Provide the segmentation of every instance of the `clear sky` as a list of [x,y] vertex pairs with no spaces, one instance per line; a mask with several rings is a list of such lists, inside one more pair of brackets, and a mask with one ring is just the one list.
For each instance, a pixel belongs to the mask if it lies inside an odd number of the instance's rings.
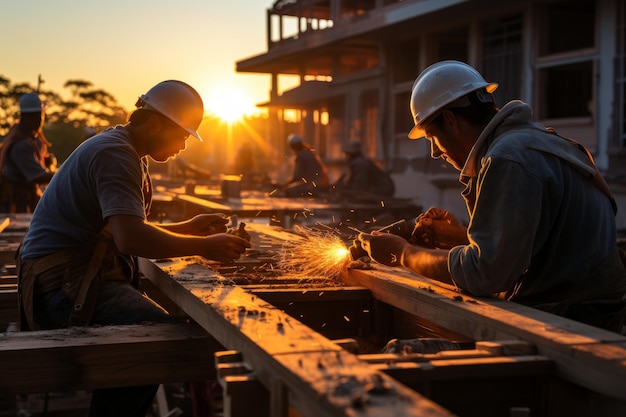
[[266,11],[275,0],[14,0],[3,2],[0,13],[0,74],[14,83],[26,82],[36,86],[39,73],[45,82],[43,87],[65,95],[63,84],[70,79],[80,79],[92,82],[94,87],[109,92],[129,111],[133,108],[137,97],[158,82],[168,79],[179,79],[195,87],[204,99],[207,110],[219,115],[221,108],[232,104],[232,97],[238,98],[243,112],[250,114],[254,109],[253,105],[267,100],[270,83],[269,75],[235,73],[235,62],[267,51],[266,36]]

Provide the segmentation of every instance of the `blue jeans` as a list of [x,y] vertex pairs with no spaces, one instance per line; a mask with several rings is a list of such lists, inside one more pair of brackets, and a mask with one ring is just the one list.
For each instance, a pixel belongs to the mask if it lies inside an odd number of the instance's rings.
[[[101,284],[98,295],[98,303],[91,324],[96,325],[117,325],[140,324],[146,322],[178,322],[165,312],[140,294],[141,293],[126,282],[106,281]],[[127,387],[93,390],[88,417],[144,417],[150,408],[159,385]],[[42,329],[66,328],[72,308],[72,303],[61,289],[41,295],[35,296],[35,320]]]

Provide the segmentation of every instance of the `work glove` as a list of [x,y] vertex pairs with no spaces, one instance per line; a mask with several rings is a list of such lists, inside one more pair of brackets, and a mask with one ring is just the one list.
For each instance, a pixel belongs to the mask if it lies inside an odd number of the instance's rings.
[[410,241],[417,245],[429,248],[433,248],[450,249],[459,245],[465,245],[469,243],[467,235],[467,228],[460,223],[453,214],[446,210],[435,208],[430,208],[416,219],[416,224],[411,235]]
[[388,233],[383,233],[374,231],[370,234],[364,233],[359,234],[354,244],[360,246],[368,254],[370,258],[379,263],[389,266],[400,266],[402,254],[405,246],[409,244],[404,238]]

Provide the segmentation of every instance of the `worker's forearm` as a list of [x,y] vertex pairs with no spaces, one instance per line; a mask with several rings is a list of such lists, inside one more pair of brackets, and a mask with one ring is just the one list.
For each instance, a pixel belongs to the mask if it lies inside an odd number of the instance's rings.
[[124,253],[149,258],[159,258],[183,256],[196,255],[202,253],[202,239],[199,237],[183,235],[171,232],[150,224],[144,224],[140,227],[134,227],[135,230],[127,230],[121,235],[116,236],[116,246]]
[[189,230],[188,221],[172,223],[160,223],[156,224],[152,223],[152,225],[165,230],[172,233],[179,234],[189,234]]
[[159,258],[172,257],[195,255],[200,255],[202,252],[203,238],[186,235],[180,235],[172,232],[162,231],[155,228],[144,235],[147,242],[136,242],[133,245],[133,253],[138,256],[157,259]]
[[406,244],[401,257],[401,264],[405,267],[416,273],[441,282],[449,284],[454,284],[448,269],[448,251],[440,249],[428,249],[408,244]]

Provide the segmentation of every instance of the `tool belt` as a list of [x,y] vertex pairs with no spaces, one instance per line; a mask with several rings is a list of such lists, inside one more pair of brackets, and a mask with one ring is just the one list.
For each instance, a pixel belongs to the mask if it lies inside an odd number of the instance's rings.
[[102,281],[121,281],[130,282],[136,285],[136,264],[133,258],[122,255],[115,248],[111,239],[99,239],[95,245],[88,248],[71,249],[58,252],[39,258],[20,261],[20,250],[16,257],[18,271],[18,285],[21,319],[21,326],[23,330],[34,330],[38,329],[34,316],[34,304],[35,296],[62,289],[68,299],[72,301],[73,305],[68,322],[68,326],[86,326],[90,322],[96,307],[99,287]]

